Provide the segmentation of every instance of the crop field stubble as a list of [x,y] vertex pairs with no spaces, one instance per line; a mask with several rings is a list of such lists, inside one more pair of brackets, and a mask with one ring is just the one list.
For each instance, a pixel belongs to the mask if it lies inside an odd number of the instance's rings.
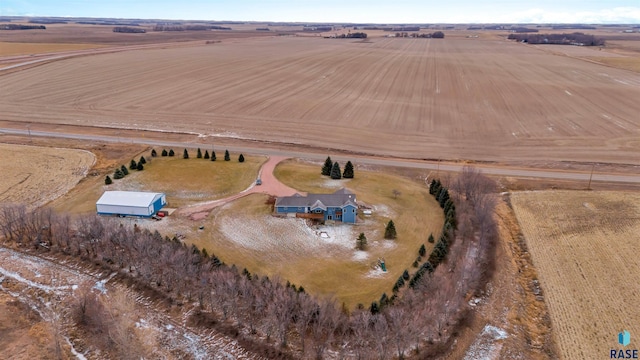
[[640,301],[640,283],[636,281],[640,267],[636,249],[640,235],[640,194],[633,192],[600,192],[547,191],[543,192],[518,192],[511,194],[514,210],[526,239],[550,313],[555,338],[560,350],[560,357],[566,359],[578,359],[607,357],[611,348],[617,348],[617,333],[623,329],[636,333],[640,332],[638,325],[640,314],[637,305]]
[[0,203],[16,203],[23,204],[29,208],[41,206],[65,194],[70,190],[84,177],[95,162],[95,156],[88,151],[69,149],[37,147],[24,145],[4,144],[0,143],[0,151],[2,155],[2,161],[0,161],[0,171],[3,175],[0,179]]
[[[272,37],[240,39],[215,44],[181,48],[152,49],[67,59],[23,71],[0,76],[0,85],[7,94],[0,99],[4,120],[45,122],[222,134],[242,138],[287,142],[388,155],[422,158],[436,157],[507,161],[539,159],[614,162],[634,162],[640,148],[640,103],[640,74],[541,50],[535,47],[503,40],[449,36],[444,39],[371,38],[366,41],[312,37]],[[597,49],[584,49],[598,56]]]

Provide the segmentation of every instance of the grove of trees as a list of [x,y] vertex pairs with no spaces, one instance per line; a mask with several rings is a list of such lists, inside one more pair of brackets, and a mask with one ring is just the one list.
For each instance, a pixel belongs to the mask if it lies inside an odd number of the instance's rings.
[[236,338],[239,343],[264,355],[281,358],[323,358],[329,353],[338,358],[380,359],[401,358],[416,352],[420,358],[433,358],[447,350],[471,309],[467,301],[468,296],[481,292],[491,272],[496,238],[494,207],[496,203],[495,184],[475,169],[466,168],[460,176],[447,184],[452,192],[438,180],[431,182],[430,193],[455,217],[445,221],[438,243],[443,242],[443,256],[423,263],[413,275],[406,270],[394,285],[393,295],[384,294],[367,308],[360,306],[353,310],[340,308],[333,299],[310,295],[301,288],[276,278],[263,276],[225,264],[215,255],[174,238],[121,223],[118,219],[90,215],[74,217],[45,208],[29,211],[25,206],[5,205],[0,207],[0,234],[5,244],[76,258],[91,266],[97,265],[126,277],[140,286],[149,288],[172,302],[196,302],[197,310],[190,313],[189,323],[212,327]]

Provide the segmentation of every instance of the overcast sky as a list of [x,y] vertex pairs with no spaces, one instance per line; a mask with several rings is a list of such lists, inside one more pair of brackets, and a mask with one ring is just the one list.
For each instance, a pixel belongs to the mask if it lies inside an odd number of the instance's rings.
[[172,19],[264,21],[315,22],[419,23],[629,23],[640,24],[640,0],[545,0],[525,1],[503,0],[370,0],[205,0],[177,1],[173,0],[0,0],[0,15],[98,17]]

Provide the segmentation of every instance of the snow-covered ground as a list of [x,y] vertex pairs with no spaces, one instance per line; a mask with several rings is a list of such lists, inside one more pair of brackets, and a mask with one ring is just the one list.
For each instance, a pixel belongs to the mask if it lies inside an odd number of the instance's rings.
[[464,358],[466,360],[494,360],[500,358],[500,352],[502,348],[502,343],[500,340],[506,339],[508,336],[507,332],[497,327],[487,324],[483,329],[481,333],[476,340],[467,351]]
[[[115,291],[125,292],[136,302],[135,312],[127,315],[133,317],[137,326],[153,332],[153,336],[160,340],[158,354],[170,354],[177,349],[195,359],[255,359],[260,358],[249,353],[238,345],[236,341],[212,330],[189,328],[183,325],[184,319],[175,320],[156,308],[152,300],[112,280],[117,273],[88,270],[76,264],[60,262],[15,251],[11,249],[0,247],[0,290],[28,305],[46,321],[51,321],[51,316],[56,316],[58,309],[67,305],[73,298],[73,294],[78,288],[78,284],[92,283],[97,291],[109,294]],[[92,354],[77,351],[69,334],[73,326],[66,318],[62,337],[66,339],[70,348],[69,352],[78,359],[92,358]]]
[[335,247],[343,249],[354,249],[357,235],[352,225],[342,224],[312,227],[308,226],[304,219],[294,218],[281,218],[268,215],[257,217],[223,216],[220,220],[220,228],[226,238],[243,247],[259,251],[276,250],[280,252],[308,252]]

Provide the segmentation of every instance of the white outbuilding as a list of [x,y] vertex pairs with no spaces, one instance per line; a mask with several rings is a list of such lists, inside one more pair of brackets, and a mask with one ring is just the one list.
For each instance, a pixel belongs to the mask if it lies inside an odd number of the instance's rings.
[[124,191],[105,191],[104,193],[96,203],[97,213],[101,215],[114,215],[129,216],[150,217],[158,212],[162,207],[166,205],[166,195],[163,193]]

